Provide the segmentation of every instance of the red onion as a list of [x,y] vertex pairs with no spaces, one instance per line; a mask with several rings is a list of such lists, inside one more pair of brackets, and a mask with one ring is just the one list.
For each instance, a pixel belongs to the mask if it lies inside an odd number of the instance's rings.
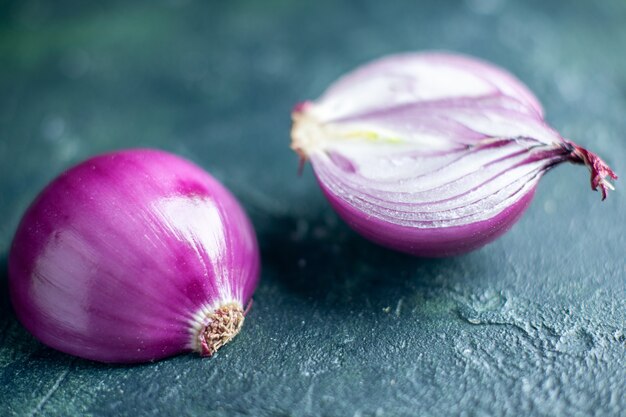
[[587,165],[591,172],[591,188],[601,190],[603,199],[611,186],[606,177],[618,178],[598,156],[563,138],[545,123],[541,104],[525,85],[504,70],[473,58],[445,53],[419,53],[387,57],[366,65],[339,79],[316,101],[299,104],[293,111],[292,147],[303,160],[310,160],[323,192],[342,218],[358,232],[379,244],[420,256],[448,256],[464,253],[482,246],[508,230],[521,215],[532,199],[537,183],[547,170],[565,161]]
[[251,224],[235,198],[217,181],[197,166],[171,154],[153,150],[130,150],[99,156],[88,160],[62,174],[46,187],[27,210],[16,232],[9,258],[9,279],[11,299],[19,320],[39,341],[64,352],[97,361],[127,363],[155,360],[187,351],[196,351],[206,356],[211,355],[240,331],[244,318],[244,306],[248,303],[257,284],[259,271],[259,254],[255,235]]

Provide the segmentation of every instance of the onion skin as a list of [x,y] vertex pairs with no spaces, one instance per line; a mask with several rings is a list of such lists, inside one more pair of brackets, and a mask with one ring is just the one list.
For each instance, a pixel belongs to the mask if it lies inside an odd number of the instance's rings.
[[590,169],[592,189],[601,191],[603,201],[612,187],[608,179],[617,179],[615,173],[595,154],[562,137],[544,122],[541,103],[524,84],[506,71],[491,64],[466,56],[437,52],[392,55],[369,63],[340,78],[317,100],[300,103],[293,109],[292,146],[302,161],[310,160],[322,191],[340,217],[361,235],[381,245],[417,256],[442,257],[458,255],[480,248],[509,230],[530,204],[540,177],[563,161],[586,165]]
[[[204,355],[210,355],[238,332],[243,321],[243,308],[250,300],[259,278],[259,252],[254,230],[244,211],[234,197],[216,180],[197,166],[179,157],[157,150],[128,150],[94,157],[61,174],[42,191],[25,213],[14,237],[9,258],[9,283],[11,300],[18,318],[35,337],[48,346],[79,357],[110,363],[130,363],[151,361],[194,350]],[[226,329],[223,334],[208,334],[205,329]]]
[[357,232],[368,239],[383,246],[414,255],[424,257],[445,257],[459,255],[480,248],[508,231],[512,226],[522,215],[530,203],[534,194],[534,189],[496,216],[488,221],[465,225],[442,228],[417,228],[405,227],[385,222],[372,217],[368,218],[364,217],[353,207],[341,199],[330,193],[322,187],[325,195],[335,210],[344,221]]

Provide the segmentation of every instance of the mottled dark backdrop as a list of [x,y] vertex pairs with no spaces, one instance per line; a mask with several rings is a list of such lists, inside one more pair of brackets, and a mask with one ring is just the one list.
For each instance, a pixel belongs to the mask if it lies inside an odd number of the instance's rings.
[[[444,49],[473,54],[509,68],[535,91],[546,107],[549,122],[567,136],[603,155],[619,174],[626,175],[626,3],[622,0],[507,1],[503,0],[359,2],[219,1],[14,1],[0,1],[0,327],[0,415],[395,416],[506,415],[623,416],[626,405],[626,287],[625,181],[604,203],[589,189],[588,174],[583,167],[562,166],[545,177],[527,214],[509,234],[473,254],[446,260],[419,260],[376,247],[351,232],[328,207],[309,169],[298,179],[296,158],[288,148],[291,105],[300,100],[315,97],[335,78],[363,62],[395,51]],[[126,367],[101,365],[69,357],[40,345],[17,322],[9,304],[6,281],[6,257],[19,217],[40,188],[64,169],[90,155],[114,149],[141,146],[157,147],[191,158],[222,180],[241,199],[256,226],[263,254],[262,281],[243,332],[210,361],[188,354],[149,365]]]

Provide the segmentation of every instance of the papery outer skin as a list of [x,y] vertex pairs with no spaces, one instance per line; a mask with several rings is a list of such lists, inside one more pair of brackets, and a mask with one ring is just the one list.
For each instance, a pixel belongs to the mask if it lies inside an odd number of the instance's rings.
[[25,213],[14,238],[9,258],[9,282],[11,299],[19,320],[39,341],[64,352],[96,361],[127,363],[156,360],[190,350],[194,347],[190,340],[200,315],[230,301],[246,306],[257,284],[259,273],[259,252],[253,228],[245,213],[236,200],[219,182],[195,165],[179,157],[157,150],[130,150],[103,155],[88,160],[62,174],[43,190]]
[[304,160],[310,160],[323,193],[341,217],[360,234],[379,244],[418,256],[437,257],[457,255],[479,248],[507,231],[520,217],[531,201],[539,180],[547,170],[566,160],[587,165],[592,172],[592,189],[601,181],[603,198],[610,185],[603,176],[617,177],[599,157],[566,140],[544,122],[542,105],[527,87],[508,72],[489,63],[465,56],[439,52],[428,52],[389,56],[369,63],[349,73],[330,86],[318,100],[298,104],[293,112],[292,147]]

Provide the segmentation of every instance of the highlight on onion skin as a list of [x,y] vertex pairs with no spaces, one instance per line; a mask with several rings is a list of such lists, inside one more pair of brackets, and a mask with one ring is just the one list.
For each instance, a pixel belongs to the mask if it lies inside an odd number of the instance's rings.
[[389,56],[365,65],[340,78],[317,100],[300,103],[294,108],[291,147],[301,157],[301,162],[310,161],[322,191],[338,214],[353,228],[368,239],[390,248],[418,256],[439,257],[458,255],[481,247],[506,232],[521,216],[531,201],[540,178],[549,170],[564,161],[585,165],[590,169],[592,190],[600,190],[604,201],[616,175],[598,156],[562,137],[544,122],[542,105],[525,85],[503,69],[471,57],[447,53],[431,52]]
[[9,257],[9,282],[11,299],[18,318],[27,329],[44,344],[73,355],[102,362],[127,363],[152,361],[192,350],[209,357],[239,332],[244,321],[245,307],[249,303],[259,278],[259,252],[254,230],[243,209],[227,189],[199,167],[177,156],[156,150],[128,150],[94,157],[70,169],[58,177],[42,191],[25,213],[15,235]]

